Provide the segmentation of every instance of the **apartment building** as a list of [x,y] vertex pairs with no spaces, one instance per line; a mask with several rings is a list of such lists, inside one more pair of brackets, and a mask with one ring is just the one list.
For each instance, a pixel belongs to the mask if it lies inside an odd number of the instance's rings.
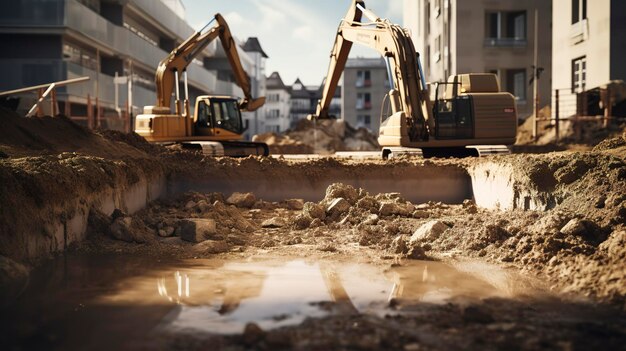
[[[575,94],[598,87],[614,80],[626,80],[626,66],[624,58],[626,54],[626,2],[619,0],[553,0],[553,32],[552,79],[553,87],[560,90],[561,99],[568,99],[567,94]],[[583,111],[577,111],[577,103],[560,103],[561,116],[568,116],[578,112],[587,114]]]
[[308,115],[314,113],[316,108],[315,97],[315,90],[311,90],[306,86],[302,82],[298,77],[291,87],[290,92],[290,127],[292,128],[297,124],[299,120],[307,118]]
[[290,112],[291,110],[291,90],[289,86],[285,85],[279,73],[274,71],[266,80],[266,102],[264,107],[265,117],[265,132],[273,132],[278,133],[283,132],[289,129],[291,124]]
[[404,26],[409,29],[421,59],[427,81],[432,83],[446,81],[450,75],[480,72],[492,72],[498,75],[501,89],[510,92],[516,97],[519,117],[526,118],[533,113],[533,88],[530,82],[534,72],[535,42],[535,13],[538,17],[537,66],[543,69],[538,87],[540,108],[550,104],[552,65],[551,57],[552,53],[552,0],[404,0]]
[[[132,128],[131,116],[142,112],[143,106],[156,104],[154,80],[155,70],[159,62],[174,48],[194,32],[184,18],[184,8],[181,0],[14,0],[0,2],[0,45],[5,48],[0,54],[0,90],[8,90],[85,76],[92,78],[88,83],[58,88],[57,94],[60,110],[86,126],[128,130]],[[211,68],[212,62],[224,58],[224,50],[219,50],[215,42],[200,53],[188,69],[190,99],[192,103],[198,95],[212,93],[241,95],[235,84],[218,76],[219,72]],[[241,49],[245,69],[253,74],[255,62]],[[33,100],[34,94],[21,96],[23,101]],[[207,22],[211,19],[208,12]]]
[[343,83],[341,91],[341,108],[342,118],[351,125],[355,127],[364,127],[376,134],[379,130],[381,117],[381,109],[384,99],[390,88],[388,80],[386,64],[382,58],[351,58],[347,61],[343,76]]
[[[249,74],[251,78],[251,93],[254,98],[266,95],[266,84],[265,67],[268,56],[263,49],[257,37],[250,37],[242,47],[243,51],[247,52],[247,56],[253,61],[253,70]],[[264,108],[260,108],[259,110],[252,112],[246,112],[241,115],[243,115],[244,125],[248,128],[244,134],[245,140],[251,140],[252,136],[265,132]]]

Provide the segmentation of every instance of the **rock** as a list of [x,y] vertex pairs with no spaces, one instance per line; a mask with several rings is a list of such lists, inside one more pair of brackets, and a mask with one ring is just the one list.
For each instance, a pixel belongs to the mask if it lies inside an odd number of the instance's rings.
[[[301,214],[297,216],[296,217],[294,221],[294,228],[298,230],[302,230],[308,228],[311,224],[313,220],[309,215],[305,214]],[[316,218],[317,221],[320,218]]]
[[262,222],[261,227],[266,228],[281,228],[286,226],[287,224],[285,220],[283,218],[279,217],[274,217],[269,219]]
[[25,266],[3,256],[0,256],[0,307],[6,307],[12,304],[24,290],[28,284],[29,278],[29,273]]
[[181,239],[189,242],[198,243],[212,238],[217,232],[216,228],[216,224],[214,220],[210,219],[192,219],[191,218],[180,221],[179,232]]
[[166,230],[160,229],[157,232],[157,234],[161,237],[168,237],[167,233],[164,231]]
[[92,208],[89,213],[88,220],[88,227],[87,232],[93,234],[109,234],[109,230],[111,223],[111,219],[106,215],[100,211]]
[[434,220],[424,224],[413,233],[410,240],[411,243],[414,243],[418,241],[431,241],[435,240],[440,237],[441,234],[446,231],[449,227],[441,221]]
[[113,222],[109,228],[109,232],[115,239],[127,242],[133,242],[134,240],[133,236],[131,232],[132,218],[130,217],[117,217]]
[[197,202],[197,207],[200,211],[201,212],[207,212],[211,210],[211,205],[205,200],[201,200]]
[[560,230],[560,232],[567,235],[576,236],[580,236],[584,233],[586,229],[583,223],[580,219],[576,218],[572,219],[563,226]]
[[412,215],[413,217],[414,218],[421,219],[430,217],[430,213],[428,211],[424,210],[415,210]]
[[377,224],[379,220],[379,216],[375,214],[372,214],[368,216],[363,223],[363,224],[368,225],[375,225]]
[[336,217],[342,214],[348,212],[351,206],[349,202],[346,199],[342,198],[336,198],[329,204],[326,210],[326,214],[331,216],[332,217]]
[[195,207],[196,206],[196,202],[192,201],[188,201],[185,206],[185,209],[191,209]]
[[380,203],[373,197],[369,196],[365,196],[357,201],[356,206],[357,208],[362,209],[369,211],[373,213],[376,213],[380,207]]
[[173,235],[175,231],[175,228],[171,226],[166,226],[164,229],[165,232],[168,237]]
[[110,217],[111,217],[111,221],[115,221],[117,218],[122,217],[127,217],[127,214],[123,212],[123,211],[119,209],[115,209],[112,213]]
[[246,324],[242,337],[245,344],[249,345],[253,345],[263,340],[266,336],[266,332],[261,329],[256,323],[251,322]]
[[323,220],[326,218],[326,214],[323,207],[320,205],[310,202],[304,203],[303,214],[311,218],[312,219],[319,218],[317,219]]
[[409,248],[407,245],[407,241],[408,237],[405,235],[399,235],[392,241],[391,246],[391,250],[393,253],[400,254],[405,254],[409,252]]
[[227,203],[234,205],[238,207],[247,208],[251,208],[255,205],[256,199],[255,195],[251,193],[244,193],[234,192],[226,201]]
[[275,203],[269,202],[262,200],[257,200],[252,207],[254,209],[269,210],[273,210],[277,208],[278,207]]
[[424,248],[419,245],[413,245],[413,246],[409,248],[407,254],[407,258],[417,260],[424,260],[429,259],[425,252]]
[[289,199],[284,201],[287,208],[291,210],[295,210],[299,211],[303,209],[304,207],[304,200],[302,199]]
[[345,185],[341,183],[334,183],[327,188],[324,200],[322,201],[326,204],[330,204],[334,199],[341,198],[345,199],[351,205],[355,205],[358,199],[359,193],[354,187],[349,185]]
[[206,240],[193,246],[193,250],[195,253],[206,254],[217,254],[226,252],[230,252],[231,247],[228,243],[224,241],[210,240]]
[[414,208],[414,205],[401,204],[392,202],[382,203],[379,209],[379,214],[382,216],[388,216],[395,215],[406,216],[410,215]]

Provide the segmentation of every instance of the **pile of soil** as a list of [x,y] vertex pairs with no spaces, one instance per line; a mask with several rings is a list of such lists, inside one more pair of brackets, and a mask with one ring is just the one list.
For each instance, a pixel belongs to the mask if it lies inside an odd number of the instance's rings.
[[377,137],[368,130],[364,128],[355,129],[343,120],[321,120],[315,121],[301,120],[295,128],[286,132],[281,136],[271,133],[258,135],[253,138],[254,141],[266,142],[270,147],[271,150],[275,150],[279,154],[317,154],[326,155],[335,153],[337,151],[379,151],[380,147],[377,141]]

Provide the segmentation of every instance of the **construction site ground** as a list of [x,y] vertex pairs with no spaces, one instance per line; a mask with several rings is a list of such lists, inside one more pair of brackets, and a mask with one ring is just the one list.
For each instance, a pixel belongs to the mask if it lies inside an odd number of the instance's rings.
[[[557,350],[624,349],[626,334],[626,135],[610,137],[587,151],[565,151],[540,154],[518,154],[469,159],[425,159],[405,157],[387,161],[329,157],[305,159],[247,157],[242,159],[204,157],[199,153],[152,145],[134,134],[88,131],[63,118],[22,119],[3,110],[0,120],[0,243],[1,343],[6,350],[49,349],[277,350],[376,349],[412,350],[487,349]],[[119,200],[158,178],[165,190],[140,207]],[[82,237],[72,230],[81,213],[86,219]],[[101,206],[94,193],[109,198],[120,207]]]

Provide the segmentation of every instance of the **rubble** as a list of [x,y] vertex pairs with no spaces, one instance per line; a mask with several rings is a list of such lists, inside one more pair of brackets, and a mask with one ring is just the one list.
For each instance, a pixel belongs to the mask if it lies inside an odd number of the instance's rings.
[[198,219],[188,218],[180,221],[179,226],[176,232],[177,236],[180,236],[182,240],[194,243],[199,243],[214,238],[217,232],[215,220],[209,219]]
[[375,135],[365,128],[354,128],[344,121],[340,120],[321,120],[314,122],[306,120],[301,120],[295,128],[282,134],[268,133],[253,136],[253,141],[264,142],[269,145],[271,154],[317,154],[326,155],[334,153],[338,151],[378,151],[380,148]]
[[256,201],[256,197],[251,193],[244,193],[234,192],[226,201],[227,203],[240,207],[247,208],[251,208],[255,205]]

